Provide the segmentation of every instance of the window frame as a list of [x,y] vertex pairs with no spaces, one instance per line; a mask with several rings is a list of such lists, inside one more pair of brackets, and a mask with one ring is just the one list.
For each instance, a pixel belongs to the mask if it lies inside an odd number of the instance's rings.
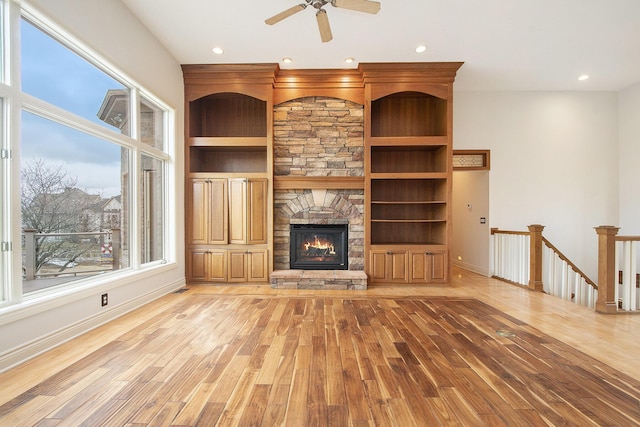
[[[3,214],[0,223],[0,243],[8,242],[13,248],[9,251],[0,251],[0,308],[37,298],[47,298],[100,285],[112,280],[116,277],[130,275],[176,262],[175,192],[176,120],[175,110],[102,57],[30,5],[9,0],[0,0],[2,27],[1,70],[0,94],[2,121],[0,148],[7,151],[11,157],[0,164],[0,208]],[[22,266],[21,245],[22,233],[20,215],[20,188],[12,183],[20,183],[21,114],[24,110],[108,142],[130,150],[128,193],[130,210],[127,214],[130,233],[129,251],[130,255],[128,268],[59,285],[26,294],[22,293]],[[110,77],[116,80],[129,89],[130,136],[116,132],[29,94],[22,92],[20,74],[20,23],[24,19]],[[141,264],[141,219],[139,215],[142,199],[139,171],[142,154],[161,161],[163,171],[162,204],[163,260]],[[162,111],[163,150],[144,143],[140,139],[140,118],[139,103],[142,97]]]

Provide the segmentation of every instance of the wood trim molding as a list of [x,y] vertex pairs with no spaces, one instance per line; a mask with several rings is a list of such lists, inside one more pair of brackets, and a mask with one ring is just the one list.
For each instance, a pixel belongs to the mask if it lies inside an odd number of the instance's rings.
[[364,189],[364,177],[337,177],[315,176],[275,176],[273,182],[274,190],[316,189]]

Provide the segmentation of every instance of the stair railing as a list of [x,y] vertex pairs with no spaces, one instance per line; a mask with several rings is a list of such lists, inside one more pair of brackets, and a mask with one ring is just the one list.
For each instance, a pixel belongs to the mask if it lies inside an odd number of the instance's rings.
[[595,283],[561,252],[545,238],[542,238],[545,248],[545,253],[544,258],[547,262],[543,263],[544,275],[544,291],[549,294],[565,299],[590,308],[595,308],[598,292],[598,287]]
[[598,281],[601,290],[596,306],[596,311],[604,313],[623,313],[638,312],[640,307],[640,277],[638,273],[639,254],[638,249],[640,236],[618,236],[619,227],[609,226],[595,227],[598,235]]
[[514,284],[527,286],[529,281],[530,255],[529,256],[530,244],[530,237],[529,232],[499,230],[498,228],[492,228],[491,233],[493,237],[493,277]]
[[508,282],[525,286],[534,291],[541,291],[594,309],[598,296],[598,285],[583,272],[550,242],[542,236],[544,226],[537,224],[528,226],[529,232],[517,231],[508,231],[492,228],[493,246],[494,277]]

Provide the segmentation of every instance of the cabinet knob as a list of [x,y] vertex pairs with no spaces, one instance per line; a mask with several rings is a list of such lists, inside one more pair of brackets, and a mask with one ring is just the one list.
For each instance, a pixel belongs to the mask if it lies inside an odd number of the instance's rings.
[[387,255],[391,255],[394,253],[391,251],[387,251],[386,253]]
[[431,255],[434,253],[430,252],[425,252],[425,255]]

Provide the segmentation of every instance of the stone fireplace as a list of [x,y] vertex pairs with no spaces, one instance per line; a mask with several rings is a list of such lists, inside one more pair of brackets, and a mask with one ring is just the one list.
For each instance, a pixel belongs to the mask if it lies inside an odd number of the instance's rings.
[[302,224],[309,226],[341,225],[346,229],[347,243],[344,274],[332,267],[330,277],[326,283],[336,283],[337,277],[358,276],[356,289],[366,288],[366,277],[364,270],[364,188],[333,188],[326,182],[337,177],[364,177],[364,107],[347,100],[322,97],[308,97],[285,102],[276,106],[274,110],[274,180],[303,178],[299,182],[312,182],[309,188],[299,187],[276,188],[274,192],[274,274],[291,279],[290,283],[299,282],[302,275],[313,276],[311,287],[318,287],[322,270],[312,274],[315,267],[291,268],[291,227]]

